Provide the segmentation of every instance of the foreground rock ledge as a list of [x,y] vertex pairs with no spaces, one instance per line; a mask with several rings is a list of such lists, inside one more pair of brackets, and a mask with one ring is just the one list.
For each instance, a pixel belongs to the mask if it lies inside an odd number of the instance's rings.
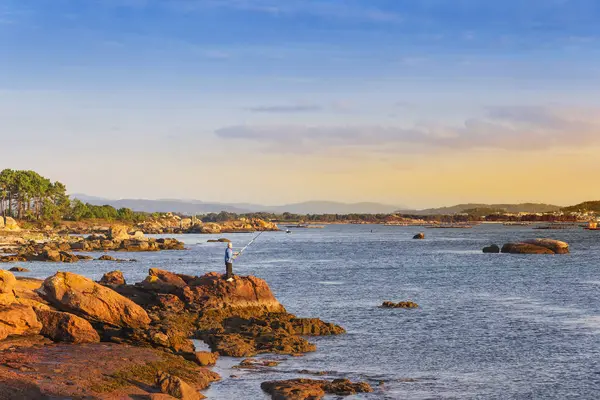
[[273,400],[317,400],[322,398],[327,394],[332,394],[340,396],[346,396],[361,393],[369,393],[374,391],[369,384],[364,382],[353,383],[346,379],[337,379],[333,381],[305,379],[292,379],[294,380],[262,382],[261,387],[266,393],[270,394]]
[[217,374],[209,370],[170,354],[152,349],[107,343],[74,345],[60,344],[48,345],[41,347],[18,348],[0,352],[0,400],[64,398],[126,399],[132,396],[148,395],[152,393],[160,393],[160,388],[156,387],[156,377],[159,372],[165,372],[183,380],[196,391],[204,389],[212,382],[220,378]]
[[[275,297],[264,280],[254,277],[235,277],[232,282],[226,282],[220,274],[212,273],[199,277],[177,274],[153,268],[144,282],[133,285],[120,284],[119,280],[102,285],[76,274],[59,272],[44,281],[25,278],[16,279],[8,272],[2,271],[2,290],[7,304],[0,306],[0,399],[32,399],[52,397],[116,399],[141,394],[158,393],[157,383],[161,390],[175,393],[179,390],[205,387],[219,376],[199,366],[213,364],[218,355],[245,357],[261,353],[297,354],[316,350],[316,346],[302,336],[333,335],[344,333],[344,328],[316,319],[300,318],[288,313]],[[216,354],[197,354],[190,337],[202,338]]]

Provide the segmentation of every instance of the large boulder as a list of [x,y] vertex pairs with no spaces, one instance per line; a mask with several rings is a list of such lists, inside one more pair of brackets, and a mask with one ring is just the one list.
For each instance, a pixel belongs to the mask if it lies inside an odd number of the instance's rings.
[[35,335],[39,333],[42,328],[42,324],[39,321],[32,307],[30,306],[18,304],[14,304],[7,306],[0,306],[0,341],[11,335]]
[[45,280],[38,292],[42,297],[59,309],[79,315],[86,319],[119,327],[144,328],[149,325],[150,319],[143,308],[109,288],[100,285],[85,277],[68,272],[59,272]]
[[56,342],[83,343],[93,343],[100,342],[100,338],[98,334],[87,320],[81,318],[69,313],[62,312],[46,309],[36,308],[35,311],[38,319],[43,326],[40,333]]
[[6,306],[11,304],[15,302],[14,288],[16,284],[16,279],[13,274],[8,271],[4,270],[0,270],[0,306]]
[[156,386],[160,389],[162,393],[168,394],[177,399],[188,400],[198,400],[206,398],[194,388],[180,378],[169,374],[168,373],[159,371],[156,376]]
[[125,285],[126,283],[125,279],[122,272],[118,270],[114,271],[112,271],[104,274],[99,283],[103,285],[114,286]]
[[568,243],[561,241],[550,239],[532,239],[530,240],[525,240],[523,243],[529,244],[546,248],[550,250],[556,254],[565,254],[569,253],[569,247]]
[[245,277],[235,276],[231,282],[226,281],[221,274],[213,272],[205,275],[194,281],[190,282],[188,286],[184,287],[181,293],[182,300],[189,306],[196,307],[205,311],[210,310],[223,311],[232,315],[250,316],[261,315],[265,313],[286,313],[285,309],[276,299],[267,283],[263,280],[253,276]]
[[179,287],[183,287],[188,284],[178,275],[168,271],[155,268],[150,268],[149,271],[149,276],[153,276],[157,278],[162,282],[174,286]]
[[125,240],[130,238],[127,227],[123,225],[114,225],[110,227],[109,232],[109,238],[114,241],[120,241]]
[[545,247],[535,245],[526,243],[507,243],[502,247],[501,251],[502,253],[519,254],[555,254],[553,251]]
[[216,363],[219,357],[219,353],[215,352],[200,351],[195,353],[194,358],[198,365],[203,366],[214,366]]

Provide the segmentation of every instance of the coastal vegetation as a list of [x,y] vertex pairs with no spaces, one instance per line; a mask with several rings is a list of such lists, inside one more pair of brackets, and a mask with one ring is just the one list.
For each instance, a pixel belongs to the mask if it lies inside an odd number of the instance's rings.
[[76,199],[70,199],[65,185],[58,181],[53,182],[34,171],[26,170],[19,170],[5,169],[0,172],[0,211],[1,215],[28,221],[42,220],[47,221],[57,221],[64,220],[79,221],[83,219],[98,219],[134,222],[139,222],[148,218],[148,214],[135,212],[127,208],[116,209],[108,205],[100,206],[84,203]]

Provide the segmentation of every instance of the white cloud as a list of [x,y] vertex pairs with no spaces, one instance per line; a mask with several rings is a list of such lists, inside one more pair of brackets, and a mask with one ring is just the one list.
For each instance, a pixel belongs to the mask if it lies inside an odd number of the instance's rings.
[[462,126],[449,126],[429,124],[415,125],[411,127],[372,125],[256,125],[241,125],[225,127],[215,131],[216,135],[224,139],[252,141],[266,145],[271,151],[273,147],[281,149],[301,148],[305,151],[318,152],[325,149],[358,146],[368,149],[388,149],[392,151],[425,151],[442,148],[459,150],[481,148],[487,148],[513,150],[540,150],[559,147],[573,147],[600,144],[600,127],[599,110],[568,109],[541,107],[489,107],[484,117],[467,119]]

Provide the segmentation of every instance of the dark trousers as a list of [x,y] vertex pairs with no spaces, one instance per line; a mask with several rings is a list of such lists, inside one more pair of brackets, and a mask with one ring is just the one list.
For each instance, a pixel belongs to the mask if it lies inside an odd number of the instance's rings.
[[232,263],[225,263],[226,267],[226,274],[225,279],[228,279],[233,277],[232,267]]

